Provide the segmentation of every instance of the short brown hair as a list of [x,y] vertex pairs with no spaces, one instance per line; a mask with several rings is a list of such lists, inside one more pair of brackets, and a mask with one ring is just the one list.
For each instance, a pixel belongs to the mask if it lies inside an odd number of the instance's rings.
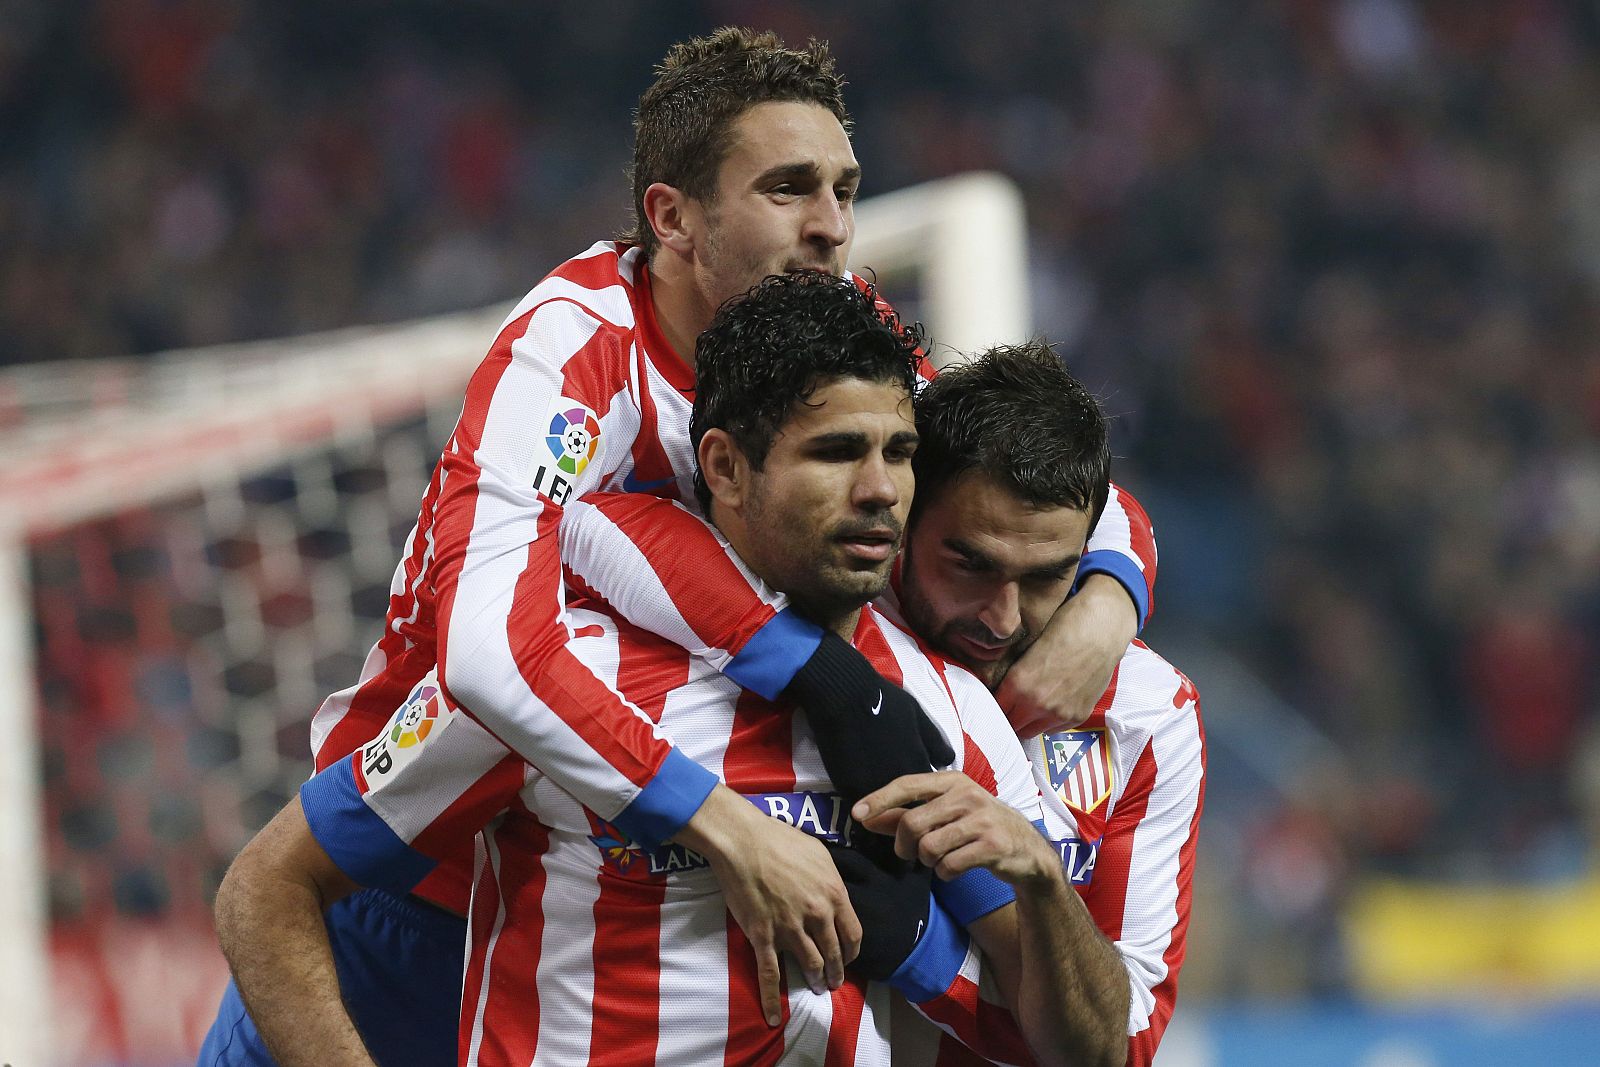
[[704,203],[715,199],[717,173],[730,148],[732,124],[749,108],[760,103],[793,101],[817,104],[831,111],[848,134],[852,124],[842,99],[843,80],[837,73],[827,44],[812,38],[803,49],[787,49],[777,34],[726,26],[705,37],[692,38],[673,46],[656,70],[657,78],[641,97],[635,115],[635,142],[631,176],[635,215],[633,229],[623,238],[642,246],[649,257],[658,243],[644,213],[644,193],[653,183],[665,183]]

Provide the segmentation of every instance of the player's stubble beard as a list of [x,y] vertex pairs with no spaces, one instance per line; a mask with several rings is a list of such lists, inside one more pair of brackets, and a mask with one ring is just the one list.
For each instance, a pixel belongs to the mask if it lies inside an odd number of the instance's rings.
[[[804,537],[796,539],[791,534],[799,526],[783,509],[780,496],[761,473],[755,471],[747,507],[746,527],[763,546],[763,578],[787,595],[799,614],[826,628],[838,630],[838,626],[887,589],[895,559],[904,541],[902,521],[889,509],[852,517],[825,531],[806,530]],[[895,546],[883,563],[867,566],[863,560],[852,566],[839,547],[841,540],[879,528],[888,528],[894,532]]]
[[982,643],[994,643],[994,635],[977,619],[940,618],[929,598],[923,596],[917,577],[913,553],[908,542],[901,555],[899,600],[906,622],[930,647],[975,675],[992,691],[997,690],[1011,668],[1037,638],[1024,624],[1014,634],[1005,654],[994,661],[975,661],[966,656],[953,638],[963,634]]

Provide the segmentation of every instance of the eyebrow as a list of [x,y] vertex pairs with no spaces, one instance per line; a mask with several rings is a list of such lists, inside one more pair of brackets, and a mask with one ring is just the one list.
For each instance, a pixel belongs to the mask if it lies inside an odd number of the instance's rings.
[[[805,444],[807,448],[823,450],[846,446],[861,448],[868,446],[868,434],[860,431],[836,431],[820,434],[806,439]],[[921,437],[914,431],[905,430],[894,433],[885,444],[885,447],[904,447],[917,444]]]
[[[1059,579],[1069,569],[1081,562],[1082,552],[1073,552],[1057,560],[1028,569],[1020,574],[1020,579],[1040,578]],[[969,561],[990,570],[999,571],[1004,570],[991,556],[958,537],[946,537],[943,541],[944,546]]]
[[[815,162],[793,162],[775,166],[760,174],[755,180],[755,185],[766,185],[781,180],[820,179],[820,169]],[[840,181],[847,182],[859,180],[862,172],[860,165],[854,165],[841,172]]]

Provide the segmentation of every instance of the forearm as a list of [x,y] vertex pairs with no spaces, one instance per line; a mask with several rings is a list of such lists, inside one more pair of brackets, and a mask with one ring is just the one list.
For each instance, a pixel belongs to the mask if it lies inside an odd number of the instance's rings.
[[1129,979],[1116,948],[1097,930],[1084,904],[1060,876],[1040,884],[1017,886],[1017,1018],[1027,1040],[1043,1062],[1120,1065],[1126,1060]]
[[[231,867],[218,892],[215,915],[218,938],[249,1012],[269,1049],[282,1067],[372,1067],[373,1062],[344,1006],[322,913],[332,894],[308,874],[297,874],[274,861],[271,842],[258,837]],[[298,798],[292,812],[299,818]]]

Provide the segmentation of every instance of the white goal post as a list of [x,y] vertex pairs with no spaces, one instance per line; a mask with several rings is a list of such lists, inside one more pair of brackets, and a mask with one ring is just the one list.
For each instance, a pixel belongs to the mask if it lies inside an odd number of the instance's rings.
[[[68,1017],[96,1012],[149,1010],[150,999],[99,1005],[51,1002],[51,846],[41,724],[48,711],[40,671],[51,631],[35,616],[46,595],[36,584],[41,558],[73,558],[75,535],[132,513],[161,533],[164,521],[211,536],[256,506],[240,486],[271,471],[289,471],[294,514],[272,516],[277,535],[254,531],[263,571],[283,561],[331,519],[324,512],[350,498],[379,509],[360,521],[380,541],[413,517],[421,485],[408,480],[411,457],[390,461],[391,441],[436,458],[468,378],[510,308],[506,305],[410,323],[125,359],[21,367],[0,371],[0,738],[0,976],[0,1063],[39,1065],[74,1059],[94,1021]],[[862,201],[852,268],[874,268],[890,301],[905,287],[907,305],[939,344],[935,359],[1028,335],[1031,325],[1023,205],[1014,184],[997,174],[961,175]],[[313,661],[322,642],[339,639],[359,658],[377,627],[354,633],[346,607],[337,625],[324,625],[319,613],[358,583],[336,572],[365,554],[394,560],[398,544],[374,549],[363,534],[350,534],[329,557],[304,564],[313,586],[309,621],[263,629],[261,604],[238,604],[256,593],[204,550],[171,566],[191,583],[224,583],[217,642],[283,643],[261,654],[276,668],[276,688],[239,697],[232,687],[197,684],[194,696],[210,729],[237,746],[236,767],[266,768],[269,779],[304,774],[309,765],[273,755],[273,731],[292,735],[297,722],[273,717],[273,703],[304,709],[309,680],[293,678],[295,665]],[[340,468],[323,457],[353,448],[390,488],[387,497],[310,484],[322,471]],[[172,1057],[197,1037],[190,1023],[147,1029],[175,1042]],[[184,540],[161,537],[162,552],[180,553]],[[187,664],[217,658],[207,644]]]

